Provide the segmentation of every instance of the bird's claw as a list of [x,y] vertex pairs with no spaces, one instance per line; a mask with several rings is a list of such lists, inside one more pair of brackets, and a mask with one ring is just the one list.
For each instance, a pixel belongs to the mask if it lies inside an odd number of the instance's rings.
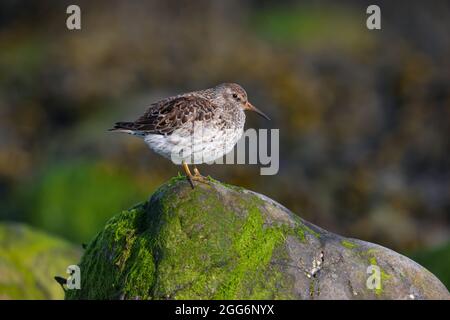
[[194,181],[202,183],[208,183],[208,178],[198,173],[197,173],[193,175],[188,175],[186,176],[188,181],[193,189],[195,188],[195,186]]

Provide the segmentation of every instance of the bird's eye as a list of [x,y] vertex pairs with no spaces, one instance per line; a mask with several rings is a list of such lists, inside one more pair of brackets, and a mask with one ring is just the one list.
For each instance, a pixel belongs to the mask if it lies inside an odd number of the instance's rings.
[[231,95],[234,96],[232,97],[238,101],[242,100],[237,96],[239,95],[236,94]]

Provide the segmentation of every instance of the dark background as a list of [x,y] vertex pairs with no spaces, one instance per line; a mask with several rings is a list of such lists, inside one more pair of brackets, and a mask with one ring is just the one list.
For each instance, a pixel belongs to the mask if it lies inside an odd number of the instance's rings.
[[[115,121],[134,120],[153,101],[173,94],[210,87],[222,82],[237,82],[245,87],[253,104],[271,116],[271,123],[249,114],[247,127],[280,129],[280,172],[274,176],[261,176],[256,165],[201,166],[201,171],[219,180],[257,191],[275,199],[307,220],[336,233],[378,243],[413,257],[440,277],[446,284],[450,285],[450,183],[450,125],[450,2],[443,1],[338,1],[241,1],[23,1],[3,0],[0,5],[0,220],[23,222],[76,243],[88,242],[115,213],[145,199],[162,183],[182,170],[150,151],[140,139],[106,132]],[[66,6],[78,3],[82,12],[82,31],[69,31],[66,27]],[[371,3],[381,6],[382,30],[368,30],[366,9]]]

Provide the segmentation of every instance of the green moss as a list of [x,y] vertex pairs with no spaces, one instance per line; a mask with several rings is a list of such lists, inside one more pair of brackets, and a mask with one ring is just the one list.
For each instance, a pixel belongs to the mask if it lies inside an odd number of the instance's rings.
[[320,234],[317,232],[313,230],[309,227],[303,223],[301,227],[316,238],[319,239],[320,239]]
[[295,230],[295,234],[297,235],[301,242],[305,242],[306,240],[305,234],[305,230],[302,228],[300,227],[298,227],[293,230]]
[[174,186],[177,182],[183,181],[187,181],[187,177],[186,176],[179,173],[178,174],[178,175],[173,177],[169,179],[170,180],[163,185],[163,186],[170,187]]
[[133,263],[129,263],[126,273],[128,276],[125,284],[124,291],[127,297],[138,297],[142,299],[147,299],[151,298],[150,293],[151,289],[154,285],[156,268],[154,259],[151,253],[147,249],[149,245],[146,238],[139,238],[134,249],[134,255],[132,258]]
[[[381,281],[380,282],[380,288],[375,288],[375,294],[378,296],[382,294],[383,292],[384,285],[385,281],[386,281],[392,278],[392,276],[388,274],[378,265],[376,257],[372,256],[368,259],[371,265],[377,266],[380,270]],[[373,252],[372,250],[368,250],[368,252]]]
[[309,234],[313,236],[318,239],[320,239],[320,234],[309,227],[299,218],[297,218],[297,225],[293,230],[295,235],[299,238],[301,242],[305,242],[306,240],[306,234]]
[[[240,236],[238,236],[233,244],[233,248],[236,253],[237,262],[232,271],[228,274],[228,278],[225,282],[219,289],[215,298],[220,299],[231,299],[236,297],[240,291],[246,277],[254,276],[267,266],[272,257],[272,253],[276,245],[283,239],[282,232],[277,228],[263,228],[264,221],[261,213],[255,206],[250,211],[247,220],[242,227]],[[255,298],[263,298],[263,295],[257,294]]]
[[[138,225],[140,222],[145,211],[146,204],[141,204],[114,217],[106,224],[105,228],[88,246],[80,264],[81,274],[81,290],[68,290],[66,294],[66,298],[76,298],[83,297],[87,299],[104,299],[119,298],[122,296],[127,296],[134,293],[132,288],[139,285],[138,279],[132,276],[128,279],[123,276],[136,265],[136,259],[139,258],[137,254],[132,254],[137,236]],[[148,261],[142,261],[144,265]]]
[[353,249],[358,247],[358,244],[355,243],[351,241],[347,240],[346,241],[345,239],[341,241],[341,245],[344,247],[348,249]]
[[[316,278],[314,278],[314,277],[310,279],[309,286],[309,290],[310,298],[313,299],[314,299],[315,296],[319,296],[320,294],[320,287],[318,286],[318,282]],[[317,290],[316,288],[317,286]]]
[[229,184],[216,180],[210,176],[209,177],[208,175],[207,180],[213,183],[218,184],[232,190],[236,191],[240,191],[244,190],[244,188],[237,186]]
[[156,191],[149,202],[141,204],[112,218],[105,227],[89,245],[81,262],[82,275],[82,289],[68,292],[66,298],[71,299],[113,299],[117,298],[138,299],[235,299],[243,298],[258,299],[286,298],[290,296],[292,283],[280,270],[280,266],[270,263],[274,257],[281,257],[285,254],[283,230],[286,226],[272,226],[267,224],[262,201],[257,196],[248,194],[244,195],[234,191],[227,195],[229,202],[224,202],[220,193],[215,190],[213,185],[202,184],[193,189],[176,177]]

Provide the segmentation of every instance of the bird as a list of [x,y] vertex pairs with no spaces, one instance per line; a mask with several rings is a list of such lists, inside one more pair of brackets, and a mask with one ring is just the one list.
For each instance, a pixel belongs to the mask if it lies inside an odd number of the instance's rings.
[[[268,116],[249,102],[246,91],[239,85],[235,83],[223,83],[207,89],[189,92],[165,98],[151,104],[144,113],[133,122],[116,122],[111,131],[125,133],[142,138],[151,150],[177,164],[181,164],[188,180],[192,188],[196,187],[193,181],[205,182],[205,177],[201,175],[196,165],[204,163],[210,163],[231,151],[243,134],[246,117],[245,111],[252,111],[269,120]],[[192,175],[189,165],[194,166]]]

